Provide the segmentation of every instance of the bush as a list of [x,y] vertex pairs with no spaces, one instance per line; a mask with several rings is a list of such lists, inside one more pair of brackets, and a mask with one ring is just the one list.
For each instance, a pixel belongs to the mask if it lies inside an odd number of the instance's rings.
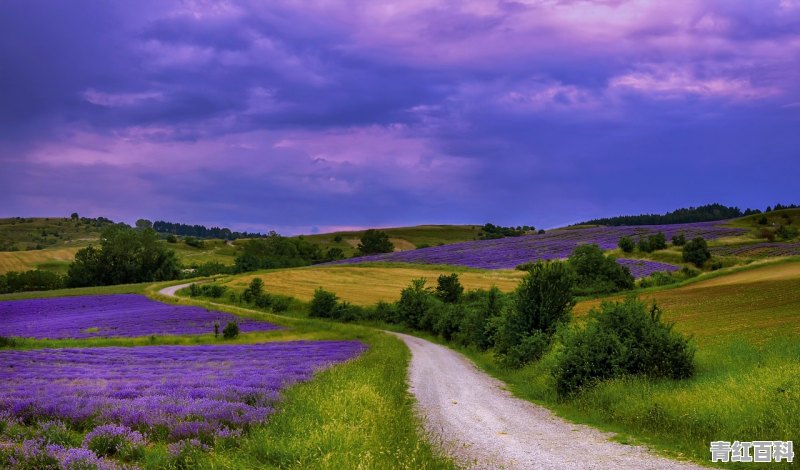
[[480,291],[479,297],[466,308],[460,326],[459,340],[462,344],[475,346],[479,350],[484,351],[493,346],[498,320],[502,313],[505,303],[505,297],[495,285],[488,291]]
[[204,244],[203,240],[200,240],[193,237],[187,237],[184,241],[187,246],[189,246],[200,249],[203,249],[205,245]]
[[710,265],[710,269],[713,271],[719,270],[719,269],[723,268],[723,263],[719,260],[713,260]]
[[138,432],[121,425],[111,424],[105,424],[97,427],[86,435],[82,446],[93,451],[99,456],[104,457],[116,457],[125,460],[134,460],[140,457],[143,453],[145,441],[142,435]]
[[52,272],[37,269],[21,272],[12,271],[0,276],[0,293],[8,293],[28,291],[35,291],[59,289],[65,287],[64,278]]
[[781,225],[776,232],[777,236],[784,240],[788,240],[794,238],[798,236],[798,229],[795,227],[790,227],[786,225]]
[[335,309],[337,305],[337,296],[333,293],[325,290],[321,287],[318,287],[315,291],[309,307],[309,316],[316,318],[332,318]]
[[767,217],[765,216],[761,216],[758,220],[758,224],[763,225],[767,225],[768,221]]
[[0,336],[0,348],[12,348],[16,346],[16,341],[12,338],[4,336]]
[[622,250],[622,251],[626,253],[630,253],[634,251],[635,247],[633,240],[630,237],[626,236],[621,238],[620,239],[618,245]]
[[679,233],[681,234],[675,235],[672,238],[672,244],[675,246],[681,246],[685,245],[686,241],[686,238],[684,233]]
[[214,298],[221,298],[228,287],[217,284],[202,284],[192,283],[189,288],[189,295],[192,297],[198,297],[202,296]]
[[661,231],[657,233],[649,236],[648,239],[650,249],[654,251],[659,250],[666,249],[667,247],[665,236]]
[[222,332],[224,339],[232,339],[237,338],[240,332],[238,324],[234,321],[229,321],[223,329]]
[[343,239],[341,235],[336,235],[333,240],[334,240],[335,243],[339,243],[342,242]]
[[343,250],[337,247],[332,247],[327,250],[325,257],[325,261],[333,261],[340,260],[345,258],[345,254]]
[[505,310],[504,314],[498,321],[499,325],[496,337],[496,354],[501,363],[510,367],[518,367],[541,356],[545,351],[550,339],[558,326],[568,321],[570,312],[575,303],[573,295],[574,273],[564,262],[538,262],[523,279],[513,295],[513,305]]
[[247,303],[252,302],[259,298],[263,294],[264,290],[264,284],[262,279],[257,277],[252,279],[247,288],[243,291],[242,296],[242,300]]
[[270,304],[271,310],[276,313],[280,313],[288,311],[291,305],[293,298],[288,296],[274,295],[270,296]]
[[651,247],[649,238],[645,237],[640,237],[638,240],[637,246],[640,252],[647,253],[653,252],[653,248]]
[[363,255],[386,253],[394,252],[394,246],[389,239],[389,235],[382,231],[373,229],[368,229],[363,234],[357,247],[358,252]]
[[396,305],[396,312],[399,320],[410,328],[423,329],[429,316],[429,311],[432,307],[434,298],[430,289],[425,286],[426,280],[423,278],[411,280],[411,285],[403,289],[399,300]]
[[586,327],[582,330],[565,335],[565,343],[553,372],[558,394],[563,397],[572,395],[600,381],[625,375],[643,375],[656,378],[685,379],[692,376],[694,371],[693,359],[695,351],[687,338],[672,330],[672,325],[661,322],[661,312],[655,304],[648,313],[644,303],[632,296],[622,302],[603,302],[599,309],[590,310]]
[[696,237],[684,245],[683,252],[683,261],[692,263],[698,267],[702,267],[705,262],[712,257],[704,238],[700,237]]
[[596,245],[592,244],[577,246],[566,262],[575,274],[575,293],[583,295],[601,293],[609,293],[634,288],[634,279],[628,268],[621,265],[612,258],[604,255],[602,250]]
[[458,274],[454,273],[448,275],[441,274],[437,280],[437,286],[435,290],[435,295],[441,300],[446,303],[458,303],[460,300],[463,293],[464,289],[459,280]]

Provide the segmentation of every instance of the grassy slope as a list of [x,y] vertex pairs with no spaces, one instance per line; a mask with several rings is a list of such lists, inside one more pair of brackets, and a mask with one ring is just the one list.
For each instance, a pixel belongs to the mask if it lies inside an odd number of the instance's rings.
[[[413,249],[420,245],[425,244],[432,246],[474,240],[480,231],[480,225],[423,225],[419,226],[380,229],[388,234],[398,250],[404,250]],[[320,244],[324,250],[334,247],[338,247],[344,251],[346,256],[354,255],[360,238],[364,231],[344,231],[340,232],[302,236],[308,240]],[[342,236],[342,242],[333,241],[336,236]]]
[[[711,440],[800,440],[800,289],[800,263],[794,262],[761,267],[686,285],[678,288],[647,293],[643,298],[656,300],[664,309],[664,320],[674,321],[676,329],[693,336],[698,349],[696,357],[697,373],[694,378],[681,382],[628,378],[603,383],[573,400],[560,401],[555,395],[549,369],[553,356],[547,356],[540,362],[515,371],[498,368],[489,353],[465,351],[478,365],[507,383],[516,395],[552,408],[565,417],[622,433],[620,440],[647,443],[674,456],[684,456],[708,465],[708,445]],[[599,300],[580,302],[574,310],[579,317]]]
[[524,274],[520,271],[502,270],[495,271],[455,269],[442,267],[419,265],[409,265],[387,266],[374,265],[372,266],[339,266],[311,267],[271,271],[235,277],[225,285],[235,288],[245,287],[254,277],[263,279],[266,291],[280,294],[293,296],[306,302],[312,298],[314,290],[318,287],[334,292],[342,299],[358,305],[370,305],[380,301],[394,301],[398,299],[401,290],[409,285],[412,279],[425,277],[430,285],[435,286],[436,278],[441,274],[448,274],[455,271],[459,272],[462,284],[467,288],[489,288],[496,284],[501,290],[508,291],[514,289]]
[[[362,468],[452,469],[453,464],[437,452],[425,439],[413,412],[413,404],[407,391],[406,372],[410,352],[398,339],[366,327],[278,316],[220,304],[162,297],[156,292],[162,285],[133,285],[59,291],[61,295],[132,292],[145,293],[160,300],[173,303],[197,304],[210,309],[221,309],[236,314],[268,321],[288,327],[282,330],[243,334],[234,343],[247,343],[307,339],[354,339],[367,343],[370,347],[368,351],[357,358],[319,373],[312,381],[295,385],[285,390],[273,416],[265,424],[256,426],[232,448],[219,447],[192,464],[199,468]],[[198,344],[218,342],[211,333],[204,335],[81,340],[19,340],[18,348],[63,347],[136,346],[159,344]],[[156,443],[148,448],[141,464],[145,468],[166,468],[169,464],[164,443]],[[39,293],[13,296],[32,297]]]

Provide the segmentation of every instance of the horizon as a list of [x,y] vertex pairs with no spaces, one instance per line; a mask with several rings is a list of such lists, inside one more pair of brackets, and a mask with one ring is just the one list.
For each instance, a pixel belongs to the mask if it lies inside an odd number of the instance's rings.
[[133,4],[89,1],[78,7],[53,1],[31,3],[14,0],[0,4],[0,103],[0,199],[0,217],[41,217],[73,213],[131,223],[140,218],[290,235],[421,225],[528,225],[548,229],[595,218],[663,212],[715,202],[744,209],[799,201],[800,155],[800,1],[690,2],[562,2],[535,4],[477,1],[453,4],[442,2],[269,2],[149,2]]

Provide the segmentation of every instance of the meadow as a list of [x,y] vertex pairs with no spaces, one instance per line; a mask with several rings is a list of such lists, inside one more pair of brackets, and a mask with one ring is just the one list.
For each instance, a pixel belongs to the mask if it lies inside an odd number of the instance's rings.
[[[684,381],[625,378],[603,382],[571,399],[558,398],[550,370],[554,358],[552,354],[535,363],[518,370],[505,369],[497,365],[491,354],[468,349],[461,349],[483,369],[507,383],[515,395],[551,408],[564,417],[620,433],[617,439],[624,442],[645,443],[670,455],[690,458],[700,463],[708,464],[708,443],[713,440],[800,440],[800,300],[800,260],[757,267],[687,284],[677,288],[645,291],[639,296],[648,302],[655,301],[663,309],[665,321],[674,322],[675,330],[691,335],[696,346],[696,376]],[[620,296],[578,302],[573,312],[579,320],[592,308],[607,300],[621,300]]]

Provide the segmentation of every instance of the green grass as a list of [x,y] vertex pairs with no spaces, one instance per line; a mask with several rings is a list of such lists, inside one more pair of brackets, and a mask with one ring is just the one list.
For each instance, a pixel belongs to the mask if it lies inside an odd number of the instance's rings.
[[7,294],[0,294],[0,301],[5,300],[11,300],[37,298],[46,298],[68,296],[91,295],[134,293],[144,293],[150,284],[146,283],[140,284],[127,284],[108,286],[101,286],[81,288],[61,289],[46,291],[23,292]]
[[[189,336],[164,336],[70,340],[45,340],[17,339],[15,348],[40,348],[118,346],[142,346],[159,344],[258,343],[266,341],[333,339],[360,340],[370,347],[361,356],[318,373],[311,381],[294,385],[283,391],[275,412],[266,423],[252,427],[243,437],[225,445],[219,445],[211,452],[199,454],[191,464],[192,468],[314,468],[329,469],[352,468],[453,469],[454,464],[427,442],[413,409],[413,402],[407,388],[406,374],[410,353],[400,340],[371,328],[269,314],[224,304],[161,296],[157,291],[170,283],[162,283],[62,291],[61,294],[109,293],[122,291],[146,293],[160,300],[178,304],[190,304],[272,322],[286,327],[282,330],[242,334],[235,340],[214,339],[213,334]],[[149,444],[142,460],[136,463],[144,468],[175,468],[168,458],[165,442]],[[13,432],[30,432],[21,427],[17,426]],[[82,436],[76,435],[74,440],[79,443]]]

